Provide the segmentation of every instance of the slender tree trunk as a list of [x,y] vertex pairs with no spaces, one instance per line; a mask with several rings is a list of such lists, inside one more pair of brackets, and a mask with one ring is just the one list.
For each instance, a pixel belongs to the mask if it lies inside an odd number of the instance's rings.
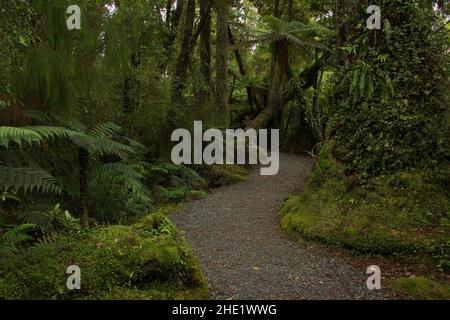
[[[228,28],[228,34],[231,47],[232,46],[236,61],[238,64],[239,71],[241,76],[246,76],[247,74],[241,54],[236,46],[236,43],[231,29],[229,25]],[[253,108],[255,104],[258,108],[259,107],[259,103],[253,88],[251,85],[247,85],[246,88],[248,101],[249,105],[253,111]]]
[[211,95],[211,83],[212,79],[211,58],[212,56],[211,51],[211,29],[212,21],[211,4],[211,0],[200,0],[200,10],[202,29],[200,33],[200,69],[202,76],[202,88],[200,89],[198,101],[199,105],[204,105],[209,99]]
[[[336,0],[336,13],[335,20],[337,36],[337,46],[338,48],[342,46],[346,43],[348,38],[350,34],[350,28],[349,23],[345,21],[345,16],[350,13],[351,9],[351,3],[347,0]],[[342,55],[340,64],[348,66],[350,63],[351,59],[349,54]]]
[[172,8],[173,0],[167,0],[166,3],[166,26],[167,30],[169,30],[171,26],[172,16]]
[[216,101],[219,111],[219,118],[222,125],[227,126],[229,125],[229,115],[228,94],[229,90],[228,77],[228,60],[229,56],[228,49],[229,44],[228,33],[228,16],[229,4],[227,0],[216,1],[217,11],[217,36],[216,59]]
[[312,117],[314,124],[315,133],[319,141],[324,141],[324,130],[322,120],[322,112],[320,104],[321,92],[323,77],[324,74],[322,68],[322,62],[319,62],[318,49],[316,49],[316,63],[320,63],[321,66],[317,73],[315,77],[314,87],[313,106],[313,117]]
[[82,224],[86,226],[89,224],[89,197],[88,186],[89,164],[89,155],[88,151],[83,148],[78,148],[79,162],[79,187],[81,207],[82,212],[81,217]]
[[137,96],[139,89],[139,81],[136,76],[137,70],[141,62],[140,58],[137,53],[132,53],[130,59],[130,67],[124,80],[123,93],[123,110],[125,113],[129,113],[135,110],[137,106],[138,102]]
[[176,40],[179,29],[180,22],[184,4],[184,0],[177,0],[176,4],[176,8],[172,11],[172,6],[175,1],[173,0],[167,0],[166,9],[167,13],[166,20],[166,29],[167,35],[164,42],[164,49],[166,54],[165,58],[159,65],[160,70],[165,74],[168,70],[168,66],[172,58],[173,46]]

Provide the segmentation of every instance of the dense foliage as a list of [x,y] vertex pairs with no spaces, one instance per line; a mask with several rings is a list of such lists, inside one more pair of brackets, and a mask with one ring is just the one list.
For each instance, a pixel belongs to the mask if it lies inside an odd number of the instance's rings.
[[[196,261],[182,236],[163,214],[155,214],[161,207],[204,197],[209,189],[244,180],[247,170],[240,166],[175,166],[169,161],[172,131],[177,128],[191,128],[194,120],[203,120],[203,128],[280,128],[282,150],[311,155],[317,163],[304,194],[290,199],[282,210],[284,231],[366,252],[416,254],[430,259],[438,270],[450,269],[450,185],[449,4],[445,1],[417,0],[378,0],[382,13],[382,30],[366,29],[367,3],[355,0],[136,0],[131,2],[114,0],[76,0],[81,10],[81,29],[67,30],[67,9],[74,1],[12,0],[1,3],[0,17],[0,298],[204,298],[205,283]],[[65,268],[76,261],[85,269],[87,288],[74,294],[64,288]]]
[[423,6],[420,1],[386,1],[379,4],[383,9],[383,29],[379,32],[374,32],[366,28],[361,28],[358,24],[364,17],[352,12],[364,12],[364,5],[355,3],[350,9],[352,13],[346,21],[350,26],[350,30],[342,41],[341,60],[346,62],[334,72],[332,99],[333,111],[338,129],[336,138],[344,149],[340,151],[342,161],[351,162],[351,167],[361,180],[377,175],[403,169],[425,167],[434,167],[449,159],[449,129],[448,125],[449,85],[448,31],[444,28],[436,29],[445,22],[442,18],[436,15],[431,6]]
[[318,164],[303,195],[288,200],[281,212],[283,218],[282,227],[288,234],[300,234],[305,237],[347,247],[356,251],[369,253],[411,255],[441,271],[450,271],[450,236],[449,105],[449,37],[448,18],[437,4],[426,1],[379,1],[383,11],[382,30],[368,30],[363,24],[364,5],[357,1],[348,1],[341,8],[342,27],[337,36],[338,46],[330,59],[336,63],[330,71],[333,75],[326,92],[330,102],[329,113],[330,118],[325,139],[316,158]]

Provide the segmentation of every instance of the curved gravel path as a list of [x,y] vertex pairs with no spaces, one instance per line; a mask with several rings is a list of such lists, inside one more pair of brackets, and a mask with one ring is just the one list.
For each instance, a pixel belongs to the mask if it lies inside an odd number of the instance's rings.
[[218,299],[374,299],[382,298],[381,293],[369,291],[366,286],[367,277],[365,268],[356,268],[341,257],[322,247],[291,242],[284,237],[279,229],[278,212],[286,196],[300,192],[312,167],[312,162],[304,157],[282,154],[280,160],[280,173],[274,176],[261,176],[259,170],[255,170],[245,182],[218,189],[204,199],[190,203],[185,208],[171,216],[172,221],[184,231],[201,263],[203,269],[209,281],[212,297]]

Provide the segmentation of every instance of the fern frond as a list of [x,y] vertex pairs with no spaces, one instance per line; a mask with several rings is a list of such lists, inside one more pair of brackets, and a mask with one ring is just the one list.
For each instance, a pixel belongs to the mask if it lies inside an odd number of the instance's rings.
[[104,123],[100,123],[96,125],[90,130],[86,132],[89,135],[94,137],[105,138],[109,138],[119,133],[122,129],[122,128],[114,123],[110,122],[106,122]]
[[8,127],[4,126],[0,126],[0,146],[8,147],[11,143],[15,143],[21,146],[23,142],[30,145],[35,142],[39,142],[43,139],[38,133],[31,129],[26,128]]
[[71,141],[77,146],[82,148],[88,151],[90,155],[94,158],[98,158],[102,156],[107,154],[111,154],[116,155],[121,158],[126,158],[127,153],[133,153],[134,149],[131,147],[108,138],[100,137],[94,137],[87,135],[79,135],[70,137]]
[[271,16],[264,16],[263,21],[266,26],[265,31],[261,32],[255,37],[254,41],[267,41],[276,42],[284,39],[300,46],[301,47],[307,47],[327,49],[323,44],[315,39],[318,37],[324,36],[332,32],[328,29],[316,24],[304,24],[298,21],[286,22],[279,18]]
[[36,247],[43,246],[51,244],[56,243],[58,239],[58,234],[56,233],[52,233],[50,234],[44,235],[43,237],[38,239],[36,244],[33,246]]
[[120,163],[114,163],[103,165],[100,170],[105,174],[113,181],[124,186],[128,190],[141,201],[145,203],[151,203],[151,199],[147,195],[147,190],[142,181],[147,172],[146,172],[145,168],[139,165],[131,165],[119,162]]
[[71,137],[71,136],[80,135],[80,133],[72,130],[60,127],[45,126],[25,127],[10,127],[0,126],[0,146],[5,146],[3,147],[8,148],[11,143],[15,143],[22,147],[22,144],[25,143],[29,145],[36,143],[40,144],[42,141],[51,139]]
[[37,226],[33,224],[22,224],[20,225],[14,226],[2,234],[0,238],[1,242],[16,243],[24,241],[30,240],[33,238],[26,233],[36,228]]
[[[194,170],[186,166],[180,165],[175,165],[171,163],[163,163],[153,166],[151,171],[154,173],[164,173],[168,175],[171,181],[176,181],[176,184],[180,184],[182,182],[183,185],[189,186],[195,188],[200,188],[206,186],[206,181]],[[175,180],[174,177],[180,178]]]
[[49,173],[39,168],[22,168],[16,167],[0,166],[0,187],[6,190],[10,189],[16,192],[23,191],[26,195],[26,193],[35,191],[45,193],[60,194],[61,190],[57,180]]
[[60,139],[74,136],[81,135],[81,133],[76,131],[61,127],[45,126],[33,126],[35,127],[30,127],[28,128],[32,130],[39,134],[42,138],[43,139],[47,140],[54,139]]
[[45,112],[44,112],[40,110],[29,110],[24,112],[24,116],[28,118],[40,122],[38,123],[43,123],[47,124],[51,122],[52,118],[52,117]]
[[72,142],[77,146],[86,150],[92,158],[97,158],[107,154],[112,154],[124,159],[127,154],[136,152],[133,147],[132,147],[116,141],[112,138],[122,130],[121,127],[111,122],[107,122],[105,123],[99,123],[89,130],[80,129],[79,134],[76,134],[69,137]]

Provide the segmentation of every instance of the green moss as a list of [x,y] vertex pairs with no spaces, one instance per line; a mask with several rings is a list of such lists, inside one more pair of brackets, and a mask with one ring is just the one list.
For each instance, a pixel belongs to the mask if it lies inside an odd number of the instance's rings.
[[[196,298],[202,298],[207,294],[206,283],[197,260],[193,255],[185,239],[163,213],[159,212],[147,216],[140,222],[132,226],[111,226],[99,229],[94,229],[80,235],[59,237],[57,241],[36,246],[19,255],[0,261],[0,299],[126,299],[143,298],[147,299]],[[66,286],[67,275],[65,273],[69,265],[78,265],[81,269],[81,290],[69,291]]]
[[399,278],[392,282],[390,286],[393,291],[398,294],[403,295],[414,297],[414,298],[424,300],[450,300],[450,286],[425,278],[419,277],[412,277],[408,278]]
[[439,269],[450,269],[450,228],[448,223],[450,216],[450,200],[445,189],[435,182],[432,174],[426,171],[407,171],[374,179],[364,186],[358,186],[356,182],[357,178],[346,172],[346,166],[335,160],[334,154],[339,153],[331,142],[322,149],[319,165],[314,171],[303,194],[289,198],[281,211],[283,232],[293,235],[298,234],[306,238],[346,247],[359,252],[386,254],[396,253],[421,255],[432,259]]

